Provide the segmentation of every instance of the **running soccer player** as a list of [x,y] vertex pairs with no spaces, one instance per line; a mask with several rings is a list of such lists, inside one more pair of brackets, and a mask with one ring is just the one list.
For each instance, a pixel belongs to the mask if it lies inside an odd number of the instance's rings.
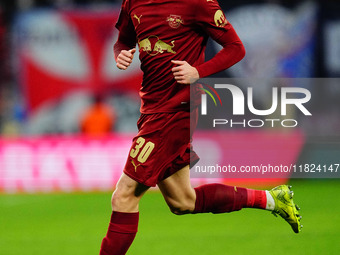
[[[223,213],[235,211],[245,208],[257,208],[269,210],[285,219],[297,234],[301,229],[299,210],[292,200],[293,193],[288,185],[282,185],[269,191],[255,190],[218,184],[208,184],[193,189],[190,183],[189,165],[198,162],[198,157],[192,149],[191,142],[193,129],[189,124],[196,125],[197,107],[190,111],[190,93],[196,93],[192,82],[228,68],[241,60],[246,55],[243,45],[232,26],[228,21],[216,0],[124,0],[116,27],[119,31],[119,36],[114,48],[115,58],[119,69],[127,69],[131,63],[138,43],[143,79],[140,91],[141,103],[141,115],[137,124],[139,131],[133,140],[123,173],[112,196],[112,213],[108,231],[102,242],[100,255],[121,255],[127,252],[137,232],[139,216],[139,201],[150,186],[158,186],[171,211],[176,214]],[[205,62],[204,53],[209,36],[224,47],[210,60]]]

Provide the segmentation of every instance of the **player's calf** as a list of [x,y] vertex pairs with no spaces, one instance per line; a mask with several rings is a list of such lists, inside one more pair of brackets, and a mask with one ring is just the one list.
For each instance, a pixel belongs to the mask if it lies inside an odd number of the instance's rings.
[[184,198],[180,200],[175,201],[177,200],[169,199],[168,198],[167,203],[171,212],[176,215],[181,215],[188,214],[193,212],[195,207],[195,199],[194,197],[190,198],[190,197],[188,198]]
[[208,184],[195,188],[196,196],[195,208],[194,213],[223,213],[237,211],[243,208],[255,208],[266,209],[267,200],[266,197],[266,192],[261,190],[255,190],[232,186],[225,185],[221,184]]

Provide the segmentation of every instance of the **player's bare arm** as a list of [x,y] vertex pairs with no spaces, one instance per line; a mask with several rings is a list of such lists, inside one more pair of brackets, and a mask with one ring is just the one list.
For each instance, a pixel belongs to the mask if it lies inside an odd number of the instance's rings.
[[116,65],[119,69],[124,70],[125,70],[131,65],[134,55],[134,54],[136,51],[136,49],[134,48],[130,50],[121,50],[119,54],[116,59]]
[[172,70],[173,74],[176,81],[180,84],[189,84],[193,83],[199,79],[199,74],[196,68],[192,66],[188,63],[186,61],[172,60],[171,62],[176,66],[172,68]]

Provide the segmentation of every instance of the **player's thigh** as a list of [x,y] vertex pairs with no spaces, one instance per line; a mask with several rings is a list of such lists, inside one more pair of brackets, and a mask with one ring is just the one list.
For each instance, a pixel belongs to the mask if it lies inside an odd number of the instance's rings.
[[139,183],[134,180],[127,175],[123,173],[118,182],[115,190],[112,196],[112,208],[114,211],[127,212],[133,212],[138,211],[138,205],[140,200],[144,194],[149,188],[149,187]]
[[165,200],[169,206],[172,211],[176,211],[180,213],[178,214],[190,212],[194,211],[195,205],[196,195],[195,191],[192,187],[190,181],[190,171],[189,166],[186,166],[158,184],[161,191]]

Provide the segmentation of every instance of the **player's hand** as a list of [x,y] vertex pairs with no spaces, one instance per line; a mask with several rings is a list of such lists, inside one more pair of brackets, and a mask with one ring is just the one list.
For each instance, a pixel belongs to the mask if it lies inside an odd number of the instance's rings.
[[191,84],[195,82],[195,81],[199,79],[199,74],[196,68],[192,66],[185,61],[172,60],[171,62],[176,66],[172,68],[172,70],[175,80],[180,84]]
[[122,50],[119,54],[116,60],[117,64],[116,65],[119,69],[124,70],[125,70],[129,67],[132,62],[134,54],[136,51],[136,49],[134,48],[130,50]]

